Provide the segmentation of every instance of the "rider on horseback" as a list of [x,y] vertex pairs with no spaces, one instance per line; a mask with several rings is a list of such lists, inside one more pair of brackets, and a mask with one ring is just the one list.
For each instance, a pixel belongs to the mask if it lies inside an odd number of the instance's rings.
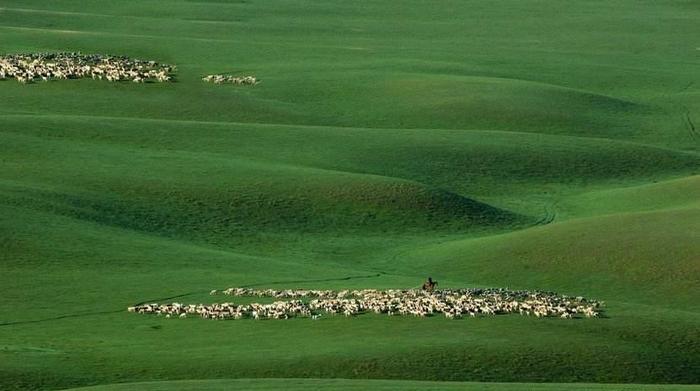
[[431,277],[428,277],[428,279],[422,286],[422,290],[427,292],[431,292],[434,290],[438,283],[437,281],[433,281]]

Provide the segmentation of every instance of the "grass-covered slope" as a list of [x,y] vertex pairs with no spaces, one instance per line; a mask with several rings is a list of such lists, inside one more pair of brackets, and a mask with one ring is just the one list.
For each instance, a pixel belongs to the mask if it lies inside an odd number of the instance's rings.
[[[506,382],[581,382],[579,389],[626,389],[622,386],[589,383],[657,383],[700,383],[699,242],[700,110],[697,35],[700,10],[692,1],[521,1],[369,2],[132,0],[115,2],[4,0],[0,6],[0,52],[75,51],[119,54],[177,64],[176,82],[142,84],[76,80],[23,85],[8,79],[0,85],[0,389],[50,389],[133,382],[140,388],[245,387],[359,388],[558,389],[562,385],[426,383],[411,380]],[[127,314],[125,307],[144,301],[210,302],[209,289],[245,285],[282,288],[416,288],[429,274],[446,287],[483,286],[554,290],[606,301],[605,318],[581,320],[541,319],[507,316],[459,320],[366,316],[278,322],[179,320]],[[219,86],[201,82],[201,76],[213,73],[251,74],[263,81],[254,87]],[[276,381],[269,378],[323,378],[319,380]],[[188,379],[260,379],[192,382]],[[326,378],[393,379],[385,382]]]
[[206,391],[243,389],[248,390],[276,390],[282,388],[289,390],[306,390],[310,389],[339,390],[426,390],[470,390],[487,391],[496,390],[539,391],[567,389],[581,391],[616,390],[692,390],[698,388],[693,386],[673,385],[643,385],[635,384],[631,385],[609,384],[556,384],[492,383],[442,382],[387,380],[309,379],[237,379],[230,380],[187,381],[140,383],[130,383],[80,388],[75,390],[95,391],[128,390],[137,388],[143,390],[155,391],[166,390],[201,390]]
[[629,213],[578,219],[512,233],[484,238],[459,240],[443,243],[414,251],[410,256],[431,261],[429,268],[434,272],[449,269],[453,275],[490,285],[501,285],[522,287],[533,286],[559,291],[586,291],[598,297],[633,297],[640,302],[656,304],[662,299],[668,307],[684,304],[692,308],[696,305],[697,283],[700,278],[697,255],[700,251],[700,208],[683,208],[660,211]]
[[[648,145],[615,140],[499,131],[422,129],[416,130],[310,127],[188,121],[132,119],[93,116],[9,115],[4,117],[7,157],[18,156],[23,159],[39,155],[33,176],[42,176],[46,181],[76,183],[82,187],[93,187],[92,183],[118,177],[157,179],[159,183],[185,181],[183,187],[191,186],[193,181],[198,181],[195,191],[206,188],[240,186],[257,187],[266,182],[274,182],[275,186],[301,187],[318,181],[313,178],[352,178],[375,182],[404,181],[419,182],[425,186],[481,200],[486,199],[529,215],[541,215],[543,201],[555,202],[552,193],[577,194],[583,189],[660,180],[673,176],[694,174],[700,164],[700,157],[694,153]],[[82,164],[87,159],[93,160],[101,175],[97,177]],[[363,188],[337,187],[341,193],[361,192]],[[16,165],[16,175],[21,178],[27,167]],[[191,128],[197,128],[197,137],[192,137]],[[300,183],[294,175],[308,178]],[[134,163],[142,169],[134,171]]]
[[700,207],[700,176],[695,175],[672,180],[644,184],[642,185],[598,190],[575,195],[568,199],[561,202],[561,206],[572,211],[567,212],[578,216],[612,214],[624,212],[633,212],[650,211],[662,209],[695,208]]

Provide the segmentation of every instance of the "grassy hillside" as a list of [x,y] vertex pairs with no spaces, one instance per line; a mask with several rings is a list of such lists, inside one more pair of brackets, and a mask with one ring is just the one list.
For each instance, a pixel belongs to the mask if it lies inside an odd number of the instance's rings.
[[78,390],[115,390],[139,388],[145,390],[229,390],[233,389],[266,390],[283,388],[293,390],[326,389],[361,390],[371,389],[376,390],[457,390],[523,390],[538,391],[568,389],[586,391],[609,390],[643,390],[647,389],[662,390],[689,390],[698,388],[693,386],[671,385],[659,385],[579,384],[534,384],[512,383],[476,383],[411,381],[357,380],[335,379],[331,380],[319,379],[242,379],[236,380],[161,382],[101,386],[81,388]]
[[[600,297],[634,297],[636,301],[654,304],[669,297],[674,299],[665,303],[666,307],[684,304],[693,307],[697,298],[695,285],[700,278],[700,269],[697,264],[697,255],[700,250],[700,208],[682,208],[660,211],[618,214],[574,220],[487,238],[457,240],[414,250],[412,257],[430,260],[430,269],[435,271],[449,269],[453,274],[498,286],[537,286],[558,291],[585,291]],[[499,271],[494,271],[494,265],[498,265]]]
[[[0,5],[0,52],[75,51],[117,54],[177,64],[176,82],[144,84],[75,80],[22,85],[10,79],[0,84],[0,389],[51,389],[103,385],[100,389],[122,389],[116,383],[139,382],[138,389],[278,388],[282,378],[315,378],[284,381],[287,388],[560,389],[560,383],[576,382],[579,389],[638,389],[642,383],[700,383],[700,314],[696,303],[700,293],[700,84],[698,50],[700,7],[692,1],[520,1],[370,2],[135,0],[112,2],[5,0]],[[551,290],[606,301],[605,318],[584,320],[540,319],[511,316],[457,320],[366,316],[253,322],[162,319],[126,313],[125,307],[144,301],[212,302],[209,289],[237,286],[288,288],[415,288],[430,274],[444,287],[487,286]],[[213,85],[199,81],[202,75],[225,72],[262,79],[255,87]]]
[[593,215],[613,214],[617,213],[650,211],[662,209],[697,208],[700,197],[700,176],[690,176],[678,179],[635,186],[598,190],[575,195],[569,200],[563,200],[560,204],[568,209],[573,209],[570,213],[580,216]]

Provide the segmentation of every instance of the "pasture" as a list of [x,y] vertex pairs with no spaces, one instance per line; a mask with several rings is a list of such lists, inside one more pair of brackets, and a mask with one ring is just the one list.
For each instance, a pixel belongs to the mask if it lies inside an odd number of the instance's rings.
[[[39,52],[75,52],[116,55],[177,65],[172,83],[134,83],[79,79],[22,84],[8,79],[0,84],[0,390],[92,387],[96,390],[143,389],[312,389],[559,389],[564,386],[584,390],[641,389],[689,389],[700,382],[700,37],[700,6],[694,1],[420,1],[380,2],[221,0],[3,0],[0,4],[0,55]],[[501,288],[550,291],[605,301],[605,317],[573,319],[504,316],[449,319],[443,317],[327,316],[317,319],[216,321],[197,318],[173,319],[127,313],[126,307],[145,302],[213,303],[210,290],[237,286],[260,289],[416,289],[429,275],[440,281],[440,288]],[[254,86],[203,82],[207,74],[256,77]]]

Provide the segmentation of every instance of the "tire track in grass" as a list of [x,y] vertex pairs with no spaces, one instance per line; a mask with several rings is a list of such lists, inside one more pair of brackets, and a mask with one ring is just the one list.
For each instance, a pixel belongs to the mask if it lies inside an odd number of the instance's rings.
[[552,223],[556,218],[557,214],[554,205],[545,204],[544,209],[544,215],[534,224],[537,226],[542,225],[546,225]]
[[83,313],[67,314],[48,318],[32,320],[23,321],[19,321],[0,323],[0,327],[6,326],[19,325],[48,322],[49,321],[65,319],[70,318],[76,318],[81,317],[101,315],[117,313],[123,310],[111,310],[109,311],[104,311]]
[[693,140],[697,140],[700,136],[696,127],[690,115],[690,111],[686,106],[685,109],[685,114],[684,119],[691,137]]
[[[47,318],[22,321],[13,321],[0,323],[0,327],[5,326],[20,325],[37,323],[41,323],[58,320],[74,318],[112,314],[124,312],[124,308],[104,311],[83,312],[61,315]],[[340,281],[344,281],[356,279],[375,278],[380,277],[382,273],[377,274],[357,276],[350,276],[337,278],[321,279],[297,280],[288,280],[256,283],[254,284],[242,285],[241,287],[245,288],[268,285],[302,283],[317,282]],[[135,304],[136,306],[154,302],[158,302],[200,294],[208,293],[210,291],[204,290],[200,290],[167,297],[145,300]]]

